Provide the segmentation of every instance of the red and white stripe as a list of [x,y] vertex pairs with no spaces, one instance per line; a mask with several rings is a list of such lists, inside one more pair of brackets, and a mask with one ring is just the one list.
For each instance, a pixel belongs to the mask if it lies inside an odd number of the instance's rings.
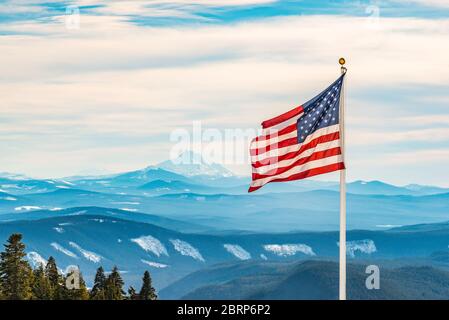
[[262,123],[263,131],[262,135],[256,138],[251,142],[250,151],[252,166],[252,182],[248,192],[255,191],[270,182],[277,182],[298,180],[321,174],[344,169],[344,164],[341,152],[340,129],[340,125],[338,124],[323,128],[318,130],[306,137],[305,141],[301,143],[297,143],[297,131],[296,124],[298,119],[304,114],[302,105],[276,117]]

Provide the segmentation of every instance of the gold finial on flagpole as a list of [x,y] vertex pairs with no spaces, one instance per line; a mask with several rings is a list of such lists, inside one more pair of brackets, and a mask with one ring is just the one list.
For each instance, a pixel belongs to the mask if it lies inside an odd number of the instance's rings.
[[340,59],[339,57],[339,63],[341,66],[341,72],[342,74],[346,73],[347,69],[344,65],[345,65],[346,61],[345,58],[341,57]]

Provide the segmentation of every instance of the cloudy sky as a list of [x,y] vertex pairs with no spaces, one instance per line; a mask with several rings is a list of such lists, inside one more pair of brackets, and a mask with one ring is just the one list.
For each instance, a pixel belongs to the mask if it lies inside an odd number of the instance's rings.
[[[87,0],[71,1],[5,0],[0,5],[0,43],[1,61],[0,84],[0,171],[16,172],[38,177],[59,177],[78,174],[109,173],[140,168],[169,158],[175,143],[169,137],[177,130],[192,131],[192,123],[201,123],[202,129],[216,129],[220,132],[235,129],[257,129],[260,122],[305,102],[339,76],[338,56],[345,56],[348,62],[347,92],[347,158],[349,179],[381,180],[397,184],[419,183],[449,186],[449,0],[336,1],[332,0],[279,1],[273,0],[177,0],[101,1]],[[249,165],[226,163],[237,174],[250,174]],[[239,144],[235,152],[247,154],[246,146]]]

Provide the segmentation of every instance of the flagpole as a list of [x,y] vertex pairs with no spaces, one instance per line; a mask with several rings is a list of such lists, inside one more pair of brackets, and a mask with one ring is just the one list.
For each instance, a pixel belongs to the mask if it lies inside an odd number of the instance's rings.
[[[340,170],[340,219],[339,248],[339,300],[346,300],[346,170]],[[341,153],[344,161],[345,161],[345,144],[344,105],[345,83],[343,78],[343,82],[341,90],[339,110],[340,114],[339,116],[340,126]],[[345,58],[340,58],[339,62],[341,66],[341,74],[345,74],[347,70],[344,66],[345,62]]]

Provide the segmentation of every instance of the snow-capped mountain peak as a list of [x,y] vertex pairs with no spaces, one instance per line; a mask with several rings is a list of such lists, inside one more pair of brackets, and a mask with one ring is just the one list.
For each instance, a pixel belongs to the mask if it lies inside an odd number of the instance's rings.
[[200,154],[195,153],[191,151],[187,151],[179,155],[173,159],[167,160],[156,165],[156,167],[187,176],[195,176],[204,175],[209,176],[230,177],[235,175],[223,166],[217,163],[209,162],[204,159]]

